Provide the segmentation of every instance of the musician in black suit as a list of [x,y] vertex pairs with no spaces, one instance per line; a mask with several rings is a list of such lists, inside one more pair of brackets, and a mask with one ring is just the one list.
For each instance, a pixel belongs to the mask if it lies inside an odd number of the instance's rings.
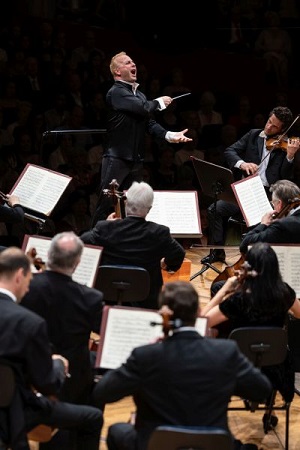
[[152,206],[154,197],[153,189],[145,182],[134,182],[126,193],[125,211],[126,217],[119,220],[113,212],[106,220],[98,221],[96,225],[93,229],[82,234],[81,239],[86,243],[100,246],[104,246],[101,261],[102,265],[108,264],[117,265],[119,264],[139,266],[144,268],[149,272],[150,278],[150,292],[148,298],[140,304],[143,308],[157,309],[158,305],[157,301],[163,282],[161,270],[163,269],[175,271],[180,268],[185,256],[185,251],[181,245],[171,236],[169,227],[146,220],[146,217]]
[[96,211],[92,221],[93,227],[99,219],[105,219],[111,211],[112,205],[111,200],[103,195],[103,189],[109,188],[111,180],[116,179],[122,191],[128,189],[133,181],[141,181],[143,162],[145,155],[145,135],[148,133],[161,141],[165,140],[171,143],[187,142],[193,140],[185,136],[187,129],[178,132],[165,130],[153,117],[153,113],[167,108],[172,101],[170,96],[163,96],[149,101],[142,91],[138,89],[136,64],[125,52],[121,52],[111,57],[110,70],[115,82],[106,94],[106,101],[108,108],[107,134],[108,138],[107,147],[104,152],[102,161],[100,194]]
[[[247,247],[257,242],[266,242],[272,244],[300,244],[300,188],[294,183],[288,180],[280,180],[270,186],[270,191],[272,195],[272,202],[274,210],[265,214],[261,219],[261,223],[253,228],[244,236],[240,245],[240,250],[244,255],[247,251]],[[275,217],[279,214],[279,218]]]
[[48,253],[47,270],[34,275],[31,281],[28,292],[22,300],[22,305],[43,317],[47,323],[49,336],[54,351],[61,354],[69,360],[71,378],[66,380],[60,394],[60,399],[77,403],[88,403],[90,392],[93,386],[93,373],[90,360],[89,343],[90,335],[92,331],[99,333],[103,302],[103,296],[100,291],[83,285],[72,280],[72,275],[80,262],[83,249],[83,243],[79,237],[72,232],[63,232],[53,237]]
[[[103,422],[102,412],[98,409],[89,406],[64,403],[47,396],[57,396],[69,369],[67,359],[60,355],[52,354],[51,347],[48,336],[46,322],[41,317],[18,304],[28,289],[31,277],[31,266],[28,258],[21,249],[10,247],[0,253],[0,359],[12,365],[15,369],[17,387],[9,411],[0,409],[0,442],[10,442],[9,446],[17,450],[29,450],[26,433],[37,425],[42,424],[72,430],[76,433],[76,441],[72,447],[64,447],[73,450],[98,450],[100,433]],[[40,395],[34,393],[33,387]],[[7,423],[8,412],[10,419]]]
[[[293,174],[294,162],[294,156],[299,148],[299,138],[293,138],[285,142],[286,146],[286,152],[276,147],[270,151],[267,149],[266,144],[268,140],[273,137],[274,142],[276,137],[285,132],[292,123],[293,116],[290,110],[286,107],[277,106],[271,112],[263,130],[259,129],[252,129],[236,142],[227,148],[224,154],[227,163],[229,167],[233,172],[236,180],[249,175],[258,174],[260,177],[268,195],[270,185],[281,179],[291,179]],[[228,202],[221,200],[217,200],[216,205],[212,204],[208,209],[208,244],[224,245],[225,237],[225,229],[224,224],[226,224],[230,216],[241,216],[239,206],[233,203]],[[210,254],[201,260],[202,263],[218,261],[225,261],[225,254],[224,250],[213,249]]]
[[[2,202],[3,200],[4,204],[0,204],[0,222],[2,222],[6,225],[17,224],[22,224],[24,221],[24,210],[20,204],[20,200],[18,196],[14,195],[3,195]],[[5,247],[18,244],[17,240],[12,236],[6,235],[4,236],[0,236],[0,251],[4,249]]]
[[232,395],[239,395],[254,401],[264,400],[270,394],[271,386],[268,380],[239,350],[235,341],[218,339],[204,338],[195,330],[194,325],[199,312],[199,301],[197,292],[189,282],[178,281],[165,284],[160,297],[160,305],[170,316],[171,321],[176,322],[180,321],[179,328],[160,342],[135,348],[125,363],[117,369],[108,371],[96,385],[93,394],[94,404],[112,403],[132,394],[136,407],[136,417],[135,426],[128,423],[116,423],[108,429],[107,444],[109,450],[146,450],[150,434],[157,426],[164,425],[187,426],[197,427],[202,426],[215,426],[228,430],[227,415],[228,403]]

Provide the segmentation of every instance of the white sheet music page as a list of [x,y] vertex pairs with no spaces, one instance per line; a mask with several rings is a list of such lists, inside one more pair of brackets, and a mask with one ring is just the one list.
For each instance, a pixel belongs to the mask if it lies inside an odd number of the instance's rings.
[[[83,251],[80,262],[72,276],[72,279],[77,282],[85,285],[89,287],[93,287],[94,285],[101,257],[103,248],[101,247],[86,245],[85,243]],[[37,252],[37,256],[47,263],[48,255],[48,251],[51,243],[51,239],[46,237],[34,236],[25,235],[22,246],[22,248],[25,253],[29,251],[29,249],[35,248]]]
[[246,223],[248,227],[256,225],[260,222],[263,215],[267,212],[272,211],[272,208],[259,175],[252,175],[240,181],[236,182],[231,185],[244,218]]
[[274,250],[276,252],[279,263],[280,270],[283,280],[291,286],[296,292],[297,298],[300,298],[300,279],[299,275],[300,271],[300,245],[289,245],[271,244],[271,246]]
[[[162,326],[158,325],[152,327],[151,322],[158,324],[162,324],[162,318],[160,314],[153,310],[147,310],[139,308],[118,306],[114,307],[105,306],[103,313],[100,334],[100,342],[97,353],[96,366],[101,368],[112,369],[116,368],[126,361],[133,349],[139,346],[149,344],[155,342],[159,337],[163,337]],[[198,317],[195,327],[199,334],[205,337],[207,330],[207,317]]]
[[10,193],[16,195],[20,198],[20,202],[22,206],[26,207],[49,216],[56,205],[61,196],[72,179],[71,177],[31,164],[27,164],[27,165],[12,189]]
[[146,220],[167,226],[170,228],[170,233],[175,237],[198,237],[202,236],[198,198],[197,191],[154,191],[154,200],[153,205],[146,218]]

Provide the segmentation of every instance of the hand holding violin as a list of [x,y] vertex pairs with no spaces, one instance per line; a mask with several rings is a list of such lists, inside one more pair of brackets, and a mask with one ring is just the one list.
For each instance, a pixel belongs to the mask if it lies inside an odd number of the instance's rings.
[[299,137],[292,137],[288,139],[287,148],[286,153],[287,151],[287,156],[288,160],[292,160],[294,158],[295,154],[299,149],[300,144],[300,140]]

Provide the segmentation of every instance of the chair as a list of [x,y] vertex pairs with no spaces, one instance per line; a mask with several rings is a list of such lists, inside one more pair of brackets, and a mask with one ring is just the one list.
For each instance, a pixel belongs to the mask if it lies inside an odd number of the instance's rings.
[[96,284],[96,288],[103,292],[105,302],[112,302],[118,304],[140,302],[146,299],[150,290],[150,277],[148,271],[142,267],[125,265],[103,265],[99,267]]
[[233,450],[233,441],[229,432],[221,428],[213,427],[201,427],[197,428],[187,427],[165,426],[158,426],[152,433],[148,443],[147,450],[228,450]]
[[[246,327],[232,330],[228,338],[237,342],[240,349],[255,366],[259,368],[276,365],[283,363],[287,354],[288,342],[288,338],[286,330],[280,327]],[[290,403],[286,402],[277,406],[275,403],[277,391],[273,389],[269,402],[265,405],[260,405],[255,402],[244,400],[244,406],[238,407],[233,407],[229,406],[227,410],[248,410],[252,412],[259,410],[266,410],[266,420],[264,420],[264,432],[267,433],[270,429],[274,429],[271,422],[271,414],[273,410],[278,410],[285,411],[285,450],[288,450],[289,442],[289,417]]]

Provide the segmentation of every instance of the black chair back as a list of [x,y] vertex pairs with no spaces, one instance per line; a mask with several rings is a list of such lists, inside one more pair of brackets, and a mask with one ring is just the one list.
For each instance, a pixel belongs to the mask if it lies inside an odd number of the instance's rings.
[[224,429],[216,427],[201,427],[197,428],[169,426],[158,426],[152,433],[148,443],[147,450],[233,450],[233,441],[231,435]]
[[119,304],[141,302],[146,299],[149,294],[150,288],[150,277],[148,271],[142,267],[125,265],[103,265],[99,267],[96,284],[96,288],[103,292],[105,302],[110,302]]

